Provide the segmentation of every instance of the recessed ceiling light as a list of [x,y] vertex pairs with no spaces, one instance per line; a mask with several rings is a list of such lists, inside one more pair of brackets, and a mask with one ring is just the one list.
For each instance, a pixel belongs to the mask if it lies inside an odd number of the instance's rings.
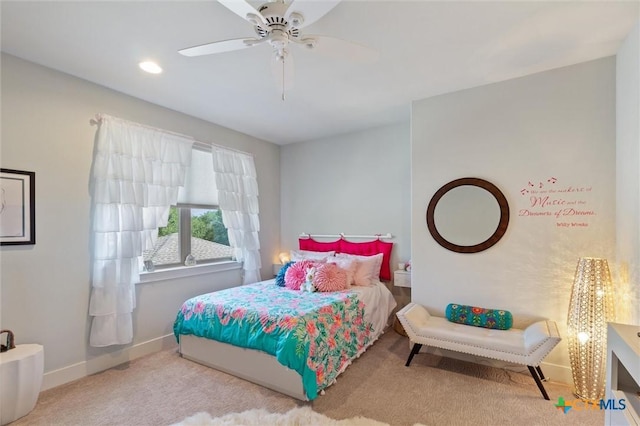
[[139,63],[139,67],[143,70],[149,73],[156,74],[162,73],[162,69],[159,65],[152,61],[144,61]]

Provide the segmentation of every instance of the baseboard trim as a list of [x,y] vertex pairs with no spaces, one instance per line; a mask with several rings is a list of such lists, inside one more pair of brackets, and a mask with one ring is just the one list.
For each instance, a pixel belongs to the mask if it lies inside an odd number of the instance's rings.
[[95,358],[52,371],[45,373],[43,377],[42,391],[56,387],[108,369],[135,359],[147,355],[166,349],[177,346],[174,334],[169,334],[164,336],[134,345],[115,352],[102,355]]
[[573,378],[571,368],[567,366],[560,365],[542,362],[541,367],[545,376],[549,381],[571,385],[573,384]]
[[[506,369],[520,373],[530,375],[528,368],[525,366],[487,358],[477,356],[460,352],[452,351],[431,347],[423,347],[421,352],[442,356],[494,367]],[[570,385],[573,383],[573,379],[570,367],[568,366],[542,362],[540,366],[546,379],[552,382],[562,383]]]

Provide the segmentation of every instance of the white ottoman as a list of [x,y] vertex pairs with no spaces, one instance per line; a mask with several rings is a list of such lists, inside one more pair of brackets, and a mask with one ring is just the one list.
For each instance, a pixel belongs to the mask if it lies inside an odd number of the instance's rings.
[[4,425],[26,415],[35,407],[42,384],[44,364],[43,346],[38,344],[21,344],[6,352],[0,353],[0,424]]

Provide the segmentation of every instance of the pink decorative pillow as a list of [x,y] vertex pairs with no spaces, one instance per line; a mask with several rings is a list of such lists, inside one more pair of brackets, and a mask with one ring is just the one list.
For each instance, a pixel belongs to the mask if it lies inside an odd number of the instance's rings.
[[364,256],[339,253],[337,257],[345,259],[349,259],[356,260],[357,264],[354,277],[354,285],[359,286],[369,286],[373,284],[373,282],[379,280],[380,269],[382,264],[383,255],[382,253],[372,256]]
[[300,290],[301,285],[306,281],[306,277],[307,269],[315,264],[315,262],[308,260],[304,260],[296,262],[287,269],[285,275],[285,287],[294,290]]
[[328,292],[344,290],[347,286],[347,273],[334,263],[325,263],[317,267],[314,279],[314,284],[317,290],[321,292]]
[[327,263],[331,263],[335,264],[346,273],[347,287],[355,284],[354,278],[357,266],[357,262],[355,259],[339,257],[332,257],[327,260]]
[[390,257],[393,245],[393,243],[388,243],[377,240],[369,242],[357,243],[350,242],[343,239],[340,242],[340,248],[336,251],[340,253],[345,253],[362,256],[371,256],[382,253],[383,257],[379,274],[380,279],[385,280],[391,280],[390,261]]

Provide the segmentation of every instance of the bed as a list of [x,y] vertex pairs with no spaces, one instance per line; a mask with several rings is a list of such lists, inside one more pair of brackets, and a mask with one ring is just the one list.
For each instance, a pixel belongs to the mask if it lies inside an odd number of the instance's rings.
[[386,285],[379,280],[382,274],[373,278],[368,286],[351,286],[341,291],[321,292],[306,292],[278,286],[274,279],[197,296],[184,302],[174,324],[174,332],[179,343],[179,351],[184,358],[206,365],[301,400],[313,400],[335,381],[346,368],[375,342],[385,329],[396,303]]

